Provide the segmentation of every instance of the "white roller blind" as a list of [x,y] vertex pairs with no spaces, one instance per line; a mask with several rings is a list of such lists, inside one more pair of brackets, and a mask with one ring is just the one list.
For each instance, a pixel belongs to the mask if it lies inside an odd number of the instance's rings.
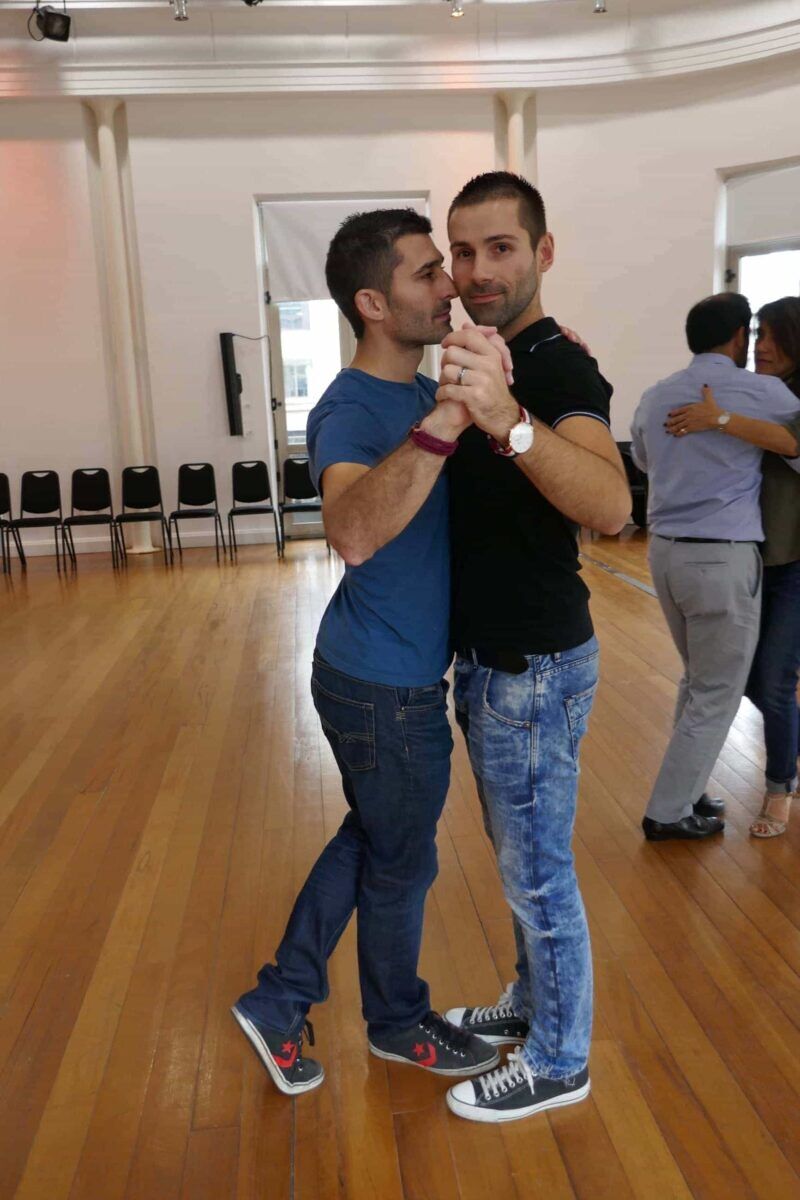
[[800,166],[765,171],[730,179],[727,184],[728,196],[728,245],[736,246],[782,239],[800,238]]
[[328,299],[329,295],[325,280],[325,260],[330,242],[341,223],[353,213],[388,208],[410,208],[427,216],[427,202],[424,197],[399,198],[383,197],[376,199],[286,200],[262,202],[261,207],[268,265],[270,294],[274,302]]

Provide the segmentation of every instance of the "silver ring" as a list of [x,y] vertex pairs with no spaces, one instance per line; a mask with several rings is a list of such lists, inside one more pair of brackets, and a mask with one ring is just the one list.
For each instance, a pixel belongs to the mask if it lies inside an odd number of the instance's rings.
[[462,366],[459,370],[457,378],[457,386],[462,386],[463,378],[467,370],[466,366]]

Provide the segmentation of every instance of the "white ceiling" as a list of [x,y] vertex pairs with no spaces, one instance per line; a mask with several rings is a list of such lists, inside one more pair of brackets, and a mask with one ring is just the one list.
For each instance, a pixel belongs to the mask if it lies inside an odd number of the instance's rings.
[[607,14],[594,15],[593,0],[464,0],[464,18],[451,21],[448,4],[438,0],[267,0],[252,9],[239,0],[188,0],[189,21],[176,23],[167,0],[67,0],[74,21],[69,43],[32,43],[25,29],[30,0],[0,0],[0,96],[260,93],[281,91],[462,90],[532,89],[647,78],[699,71],[800,51],[800,0],[607,0]]

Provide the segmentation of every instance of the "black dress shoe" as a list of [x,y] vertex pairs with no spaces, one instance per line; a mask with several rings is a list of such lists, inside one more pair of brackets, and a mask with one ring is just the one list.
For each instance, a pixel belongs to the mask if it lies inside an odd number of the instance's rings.
[[674,839],[700,840],[720,832],[724,829],[724,821],[716,817],[706,817],[692,814],[678,821],[669,823],[661,823],[645,816],[642,821],[642,826],[646,839],[656,841]]
[[710,817],[723,817],[725,813],[725,803],[723,799],[718,797],[711,797],[707,793],[703,793],[699,800],[693,804],[693,809],[694,813],[699,816]]

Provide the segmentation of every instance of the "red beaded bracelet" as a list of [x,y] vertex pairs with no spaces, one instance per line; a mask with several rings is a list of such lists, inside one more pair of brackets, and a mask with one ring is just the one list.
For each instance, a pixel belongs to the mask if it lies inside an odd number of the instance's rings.
[[412,442],[421,449],[438,456],[449,457],[455,453],[458,447],[458,441],[449,441],[441,439],[423,430],[419,424],[415,424],[409,432],[409,437]]

